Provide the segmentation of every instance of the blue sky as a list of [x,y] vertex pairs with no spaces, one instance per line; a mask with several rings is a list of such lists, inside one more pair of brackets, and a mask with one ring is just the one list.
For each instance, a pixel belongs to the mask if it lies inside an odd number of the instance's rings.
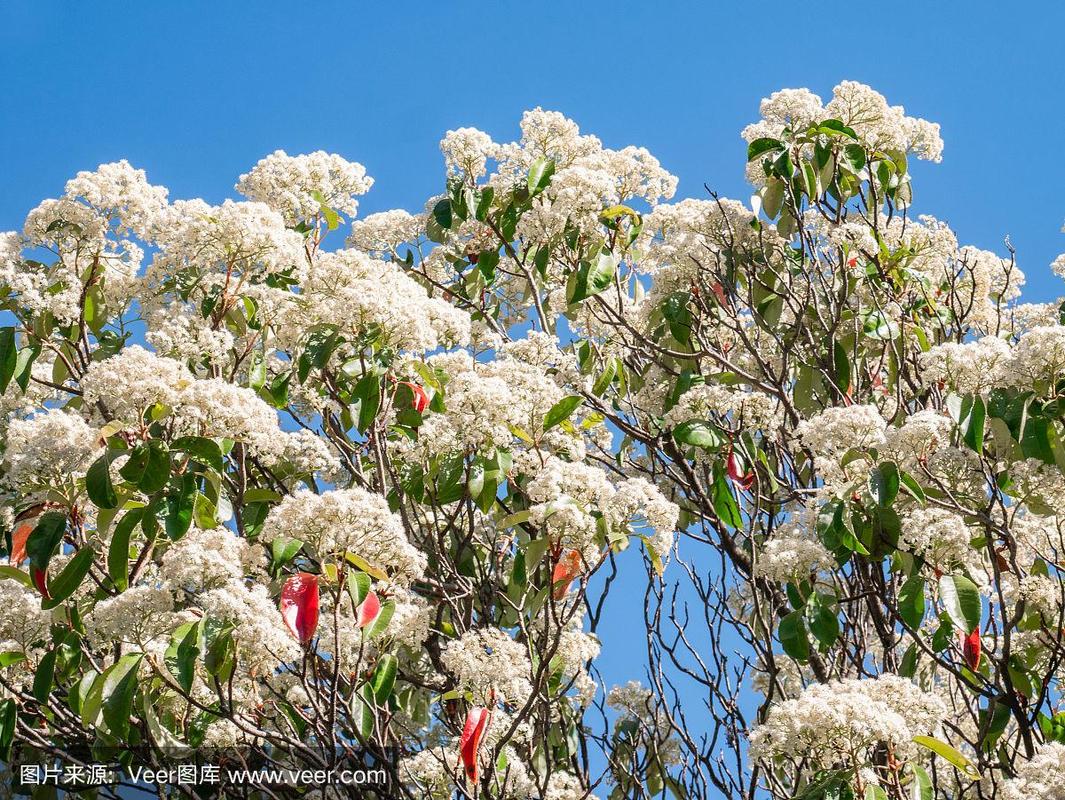
[[[680,179],[679,197],[703,195],[703,182],[727,196],[747,198],[740,128],[757,118],[758,100],[778,88],[806,86],[825,97],[842,78],[868,82],[913,114],[941,123],[947,147],[942,165],[916,164],[915,209],[947,220],[963,242],[998,251],[1009,233],[1028,278],[1030,300],[1050,300],[1065,292],[1046,266],[1065,246],[1064,161],[1057,152],[1065,137],[1065,63],[1060,54],[1065,4],[964,2],[868,4],[795,3],[467,2],[206,2],[140,3],[7,0],[0,8],[0,68],[4,89],[0,134],[0,230],[19,228],[28,209],[57,192],[74,172],[125,157],[178,198],[201,196],[214,203],[231,194],[238,175],[277,147],[295,153],[324,148],[365,164],[378,183],[362,203],[363,213],[397,207],[415,210],[443,185],[438,142],[445,130],[461,126],[479,127],[503,142],[515,138],[522,110],[538,105],[562,111],[610,146],[645,145]],[[643,643],[624,635],[638,617],[643,591],[623,591],[609,620],[604,671],[611,681],[629,678]]]
[[611,146],[644,145],[680,178],[680,196],[698,196],[705,182],[726,195],[745,197],[741,127],[756,118],[758,99],[781,87],[806,86],[825,96],[844,77],[870,83],[913,114],[941,122],[947,150],[942,165],[918,165],[917,210],[937,214],[954,226],[963,242],[994,249],[1010,233],[1040,300],[1060,291],[1045,278],[1048,261],[1065,249],[1065,198],[1059,197],[1065,163],[1053,154],[1065,137],[1065,70],[1060,41],[1065,5],[1047,2],[1013,6],[980,2],[898,3],[876,6],[848,3],[789,3],[511,2],[206,2],[140,3],[7,0],[0,10],[0,63],[6,112],[0,129],[0,229],[16,228],[33,204],[58,192],[73,172],[125,156],[178,197],[201,196],[215,202],[230,193],[237,176],[270,150],[333,150],[365,164],[378,183],[363,204],[365,212],[399,206],[415,208],[440,188],[442,162],[436,145],[444,130],[470,124],[502,140],[514,138],[522,110],[537,105],[564,111]]

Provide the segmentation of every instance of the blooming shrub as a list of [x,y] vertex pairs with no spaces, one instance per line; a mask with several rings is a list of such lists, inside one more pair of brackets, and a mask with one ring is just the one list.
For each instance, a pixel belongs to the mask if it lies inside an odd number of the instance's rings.
[[[557,112],[527,111],[518,141],[503,145],[468,127],[445,135],[443,191],[419,212],[391,211],[352,221],[372,182],[362,166],[331,154],[269,155],[238,180],[239,201],[175,200],[124,161],[79,174],[0,242],[3,553],[0,582],[0,761],[39,763],[101,746],[127,764],[168,764],[198,750],[255,764],[330,767],[346,757],[388,771],[388,789],[365,787],[365,797],[567,799],[602,797],[840,799],[1059,797],[1065,729],[1061,690],[1065,595],[1060,569],[1065,478],[1065,328],[1056,304],[1020,304],[1023,276],[1013,259],[962,245],[942,221],[914,215],[909,159],[941,160],[940,130],[860,84],[843,82],[827,103],[807,90],[784,90],[761,102],[761,119],[744,130],[752,206],[714,196],[670,203],[678,182],[643,148],[608,149]],[[647,588],[644,620],[632,620],[635,683],[601,686],[597,629],[618,571]]]

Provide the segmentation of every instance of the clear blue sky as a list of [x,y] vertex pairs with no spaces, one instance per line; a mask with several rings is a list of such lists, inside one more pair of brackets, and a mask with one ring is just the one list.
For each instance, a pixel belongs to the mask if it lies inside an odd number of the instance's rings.
[[[1011,234],[1034,301],[1065,294],[1046,266],[1065,246],[1065,162],[1059,154],[1065,138],[1065,60],[1062,55],[1065,4],[1054,3],[923,2],[919,3],[643,2],[236,2],[188,0],[140,3],[7,0],[0,7],[0,69],[4,89],[0,122],[0,230],[19,228],[28,209],[60,191],[67,177],[103,162],[126,157],[177,198],[201,196],[214,203],[229,195],[239,174],[277,147],[295,153],[324,148],[363,163],[378,182],[363,202],[363,213],[395,207],[417,208],[443,185],[439,138],[449,128],[474,125],[504,142],[515,138],[522,110],[538,105],[564,112],[610,146],[645,145],[681,180],[678,196],[701,196],[704,182],[726,195],[744,199],[742,126],[756,119],[759,99],[779,88],[807,86],[825,98],[842,78],[868,82],[913,114],[941,123],[947,147],[942,165],[916,165],[916,210],[946,219],[963,242],[1002,252],[1001,237]],[[625,591],[614,598],[603,665],[609,680],[630,678],[643,646],[629,635],[643,592]]]

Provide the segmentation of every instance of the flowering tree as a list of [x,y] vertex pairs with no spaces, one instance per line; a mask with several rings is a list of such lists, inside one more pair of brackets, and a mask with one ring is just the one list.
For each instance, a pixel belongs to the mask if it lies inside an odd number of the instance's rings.
[[[960,245],[946,224],[911,214],[910,158],[940,160],[939,126],[909,117],[866,86],[845,82],[826,104],[805,89],[774,93],[744,135],[753,207],[712,195],[668,205],[677,183],[644,148],[607,149],[556,112],[527,112],[518,142],[502,145],[469,128],[445,136],[446,190],[417,215],[395,210],[352,222],[344,247],[334,245],[372,182],[361,166],[324,153],[266,157],[236,184],[245,201],[174,201],[124,161],[78,175],[0,241],[0,284],[8,325],[0,330],[5,554],[0,570],[0,757],[11,765],[106,752],[126,764],[172,764],[204,753],[251,765],[335,766],[341,760],[386,769],[388,789],[363,789],[365,797],[565,799],[645,797],[903,800],[1064,797],[1062,506],[1065,501],[1065,332],[1056,306],[1018,303],[1023,277],[1012,258]],[[620,568],[627,586],[647,585],[644,625],[634,624],[643,681],[605,691],[597,679],[595,630]]]

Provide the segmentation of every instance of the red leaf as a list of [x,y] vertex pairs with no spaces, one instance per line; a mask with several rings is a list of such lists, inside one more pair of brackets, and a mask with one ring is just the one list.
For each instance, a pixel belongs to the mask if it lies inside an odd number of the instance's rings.
[[12,534],[12,548],[9,558],[10,564],[17,565],[27,559],[26,543],[35,526],[35,521],[27,521],[18,526]]
[[741,456],[734,450],[730,448],[728,453],[726,469],[727,474],[734,482],[745,490],[750,489],[754,482],[755,478],[753,471],[746,470],[746,466]]
[[47,583],[47,572],[31,565],[30,572],[33,582],[44,599],[48,600],[51,599]]
[[567,550],[554,566],[552,574],[553,596],[555,600],[561,600],[567,593],[572,582],[582,572],[581,553],[576,550]]
[[962,647],[964,659],[968,667],[975,673],[978,669],[981,658],[981,638],[978,626],[969,634],[963,637]]
[[307,645],[313,637],[318,623],[319,611],[319,594],[318,579],[316,575],[301,572],[288,578],[283,585],[280,603],[281,614],[286,625],[303,645]]
[[715,282],[711,288],[717,300],[721,306],[727,309],[731,308],[731,305],[726,295],[723,287],[719,282]]
[[372,624],[379,614],[381,606],[378,596],[371,590],[367,595],[357,609],[357,624],[359,628],[364,628]]
[[399,385],[407,386],[411,391],[413,395],[412,406],[417,413],[423,413],[428,406],[429,402],[429,398],[427,393],[423,387],[414,383],[405,381],[401,381]]
[[480,743],[491,719],[491,714],[488,709],[480,707],[474,707],[469,710],[460,741],[460,752],[465,774],[469,783],[476,784],[479,774],[479,766],[478,759]]

